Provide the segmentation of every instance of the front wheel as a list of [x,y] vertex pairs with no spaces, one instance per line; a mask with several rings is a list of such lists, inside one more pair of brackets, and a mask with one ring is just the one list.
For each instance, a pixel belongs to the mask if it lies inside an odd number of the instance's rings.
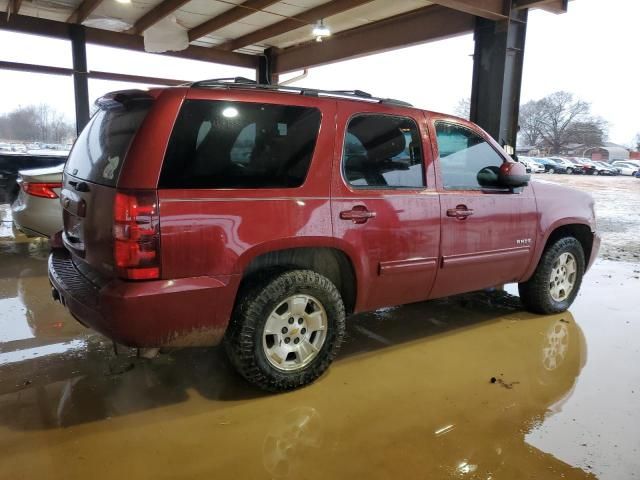
[[234,311],[224,342],[229,359],[241,375],[250,382],[267,391],[286,391],[311,383],[325,371],[337,354],[345,333],[345,309],[340,293],[332,282],[318,273],[308,270],[294,270],[274,275],[241,294]]
[[519,284],[519,292],[521,300],[526,309],[534,313],[547,314],[562,312],[568,309],[574,300],[579,290],[585,270],[585,258],[582,246],[575,237],[565,237],[558,240],[545,250],[532,277],[527,281]]
[[573,170],[570,166],[569,169],[568,167],[566,171],[567,173],[568,174],[572,174],[573,172]]
[[548,173],[553,174],[555,173],[555,169],[553,168],[549,168]]

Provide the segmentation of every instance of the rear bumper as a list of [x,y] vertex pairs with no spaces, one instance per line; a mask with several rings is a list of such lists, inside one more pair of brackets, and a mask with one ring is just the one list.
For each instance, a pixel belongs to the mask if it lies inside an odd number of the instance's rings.
[[228,323],[237,287],[236,277],[197,277],[167,280],[132,282],[114,279],[101,286],[96,285],[81,274],[74,264],[69,253],[64,249],[55,249],[49,257],[48,270],[54,299],[61,302],[79,322],[122,344],[134,347],[171,347],[216,345],[221,341]]

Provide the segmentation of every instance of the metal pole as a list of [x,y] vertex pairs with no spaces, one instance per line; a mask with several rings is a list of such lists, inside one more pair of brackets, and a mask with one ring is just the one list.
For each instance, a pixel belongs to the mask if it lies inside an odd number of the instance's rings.
[[85,30],[83,26],[75,24],[70,24],[69,28],[72,50],[72,59],[74,91],[76,118],[76,126],[77,134],[79,134],[88,122],[90,117],[89,112],[89,102],[88,83],[87,62],[86,51]]
[[494,21],[481,18],[476,18],[474,63],[470,118],[484,129],[510,153],[515,151],[518,123],[519,106],[528,9],[518,11],[510,10],[508,20]]

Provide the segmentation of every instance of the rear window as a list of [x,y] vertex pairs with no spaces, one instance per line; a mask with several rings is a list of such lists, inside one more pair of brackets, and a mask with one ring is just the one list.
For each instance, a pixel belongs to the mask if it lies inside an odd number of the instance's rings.
[[182,107],[169,143],[160,179],[160,188],[292,188],[302,185],[306,177],[315,147],[322,115],[318,109],[305,107],[255,103],[199,100],[187,100]]
[[152,102],[148,100],[128,103],[126,107],[122,105],[113,105],[107,108],[100,108],[91,119],[78,138],[69,156],[65,170],[69,174],[88,181],[108,186],[115,186],[125,157],[132,140],[148,112],[151,106]]

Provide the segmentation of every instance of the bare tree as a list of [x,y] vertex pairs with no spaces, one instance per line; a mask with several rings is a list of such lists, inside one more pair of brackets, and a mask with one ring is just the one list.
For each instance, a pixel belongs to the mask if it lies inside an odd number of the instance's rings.
[[463,98],[459,100],[454,110],[454,114],[457,116],[468,120],[470,117],[470,99],[468,96],[467,98]]
[[578,143],[592,146],[601,145],[607,134],[608,124],[603,118],[590,116],[590,103],[575,98],[570,92],[558,91],[538,100],[528,102],[521,107],[519,121],[520,133],[525,141],[530,145],[546,147],[553,153],[560,153],[561,149],[570,143]]
[[573,96],[570,92],[560,91],[552,94],[540,100],[543,111],[541,131],[541,136],[545,144],[551,149],[552,153],[559,153],[563,146],[569,143],[568,132],[572,122],[580,120],[586,116],[590,110],[590,104],[581,100],[574,100]]
[[27,141],[39,141],[49,143],[63,143],[73,138],[74,134],[74,129],[72,125],[65,117],[62,113],[57,111],[49,105],[45,104],[22,106],[12,111],[0,116],[0,137],[8,140]]
[[519,134],[526,145],[531,146],[537,146],[541,138],[541,133],[543,126],[544,109],[540,101],[529,101],[520,107],[519,122]]

